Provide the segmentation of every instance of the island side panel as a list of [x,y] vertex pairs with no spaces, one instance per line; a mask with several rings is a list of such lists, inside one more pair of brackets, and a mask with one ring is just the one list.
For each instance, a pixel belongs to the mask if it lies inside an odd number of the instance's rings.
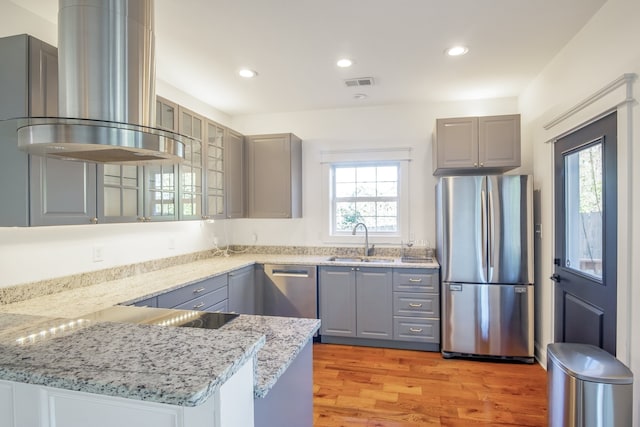
[[313,364],[312,360],[313,348],[312,340],[310,340],[264,398],[256,398],[254,402],[255,422],[255,427],[312,427],[313,423]]

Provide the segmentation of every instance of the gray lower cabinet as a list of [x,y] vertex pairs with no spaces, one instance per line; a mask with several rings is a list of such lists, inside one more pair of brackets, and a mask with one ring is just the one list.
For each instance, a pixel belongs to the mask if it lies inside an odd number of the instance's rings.
[[319,278],[319,305],[321,324],[320,335],[325,336],[356,337],[356,281],[355,268],[351,267],[324,267],[320,266],[318,270]]
[[162,294],[157,297],[157,306],[161,308],[171,308],[189,310],[212,311],[226,311],[228,304],[228,278],[227,274],[223,274],[194,283],[166,293]]
[[228,311],[243,314],[254,314],[257,312],[256,307],[256,298],[255,275],[254,265],[233,271],[228,274],[228,286],[229,290],[228,295]]
[[439,285],[439,271],[435,269],[419,269],[394,269],[393,276],[393,340],[416,342],[431,344],[436,352],[439,348],[440,336],[440,308]]
[[356,313],[357,337],[377,339],[393,339],[392,305],[392,270],[388,268],[381,268],[371,267],[369,268],[356,268]]
[[158,306],[158,298],[159,297],[155,296],[137,302],[131,305],[133,305],[139,307],[146,307],[157,308]]
[[320,332],[322,341],[347,344],[380,346],[439,351],[440,331],[439,269],[335,266],[320,266],[319,271],[319,310],[322,323]]
[[361,267],[319,267],[319,293],[320,317],[322,321],[321,335],[328,336],[350,337],[380,339],[392,339],[393,335],[392,302],[392,272],[391,268]]

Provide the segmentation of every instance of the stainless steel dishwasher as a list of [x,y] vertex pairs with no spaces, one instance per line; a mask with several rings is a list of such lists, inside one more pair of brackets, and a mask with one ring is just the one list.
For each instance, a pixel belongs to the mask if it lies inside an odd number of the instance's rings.
[[264,264],[263,310],[265,315],[289,317],[310,318],[318,318],[317,297],[317,266],[284,265]]

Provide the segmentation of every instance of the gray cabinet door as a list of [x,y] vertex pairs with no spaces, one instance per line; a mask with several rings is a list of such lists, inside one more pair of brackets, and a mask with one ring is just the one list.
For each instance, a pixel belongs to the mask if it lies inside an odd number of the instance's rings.
[[30,156],[30,222],[31,226],[54,225],[88,224],[97,222],[96,201],[96,165],[91,163],[65,161],[56,159],[36,156]]
[[244,156],[245,152],[244,143],[244,137],[240,134],[229,129],[225,129],[225,149],[224,153],[225,157],[224,161],[226,182],[225,183],[225,196],[226,218],[242,218],[246,216],[245,201],[245,167]]
[[478,164],[478,117],[465,117],[461,118],[439,119],[436,122],[436,141],[434,141],[434,160],[438,169],[475,168]]
[[356,294],[355,269],[351,267],[319,267],[319,307],[321,323],[321,334],[333,336],[352,337],[356,337]]
[[128,165],[121,165],[105,164],[97,166],[98,179],[97,188],[98,188],[97,201],[98,222],[103,223],[111,223],[144,221],[143,198],[143,167]]
[[356,268],[356,289],[357,301],[356,305],[357,321],[357,336],[362,338],[385,339],[393,339],[393,310],[392,287],[392,269],[388,268],[373,268]]
[[179,219],[202,219],[205,214],[204,199],[204,178],[203,174],[204,156],[204,117],[198,115],[181,107],[178,107],[179,115],[179,119],[178,132],[192,138],[193,139],[185,142],[185,161],[179,165],[179,184],[178,199]]
[[244,314],[256,314],[256,298],[255,275],[254,265],[230,272],[228,276],[229,296],[228,307],[229,311]]
[[[2,126],[3,143],[0,152],[2,156],[2,168],[0,183],[8,188],[2,188],[0,196],[8,206],[0,209],[2,225],[48,225],[87,224],[96,218],[96,164],[77,163],[28,155],[18,150],[17,133],[8,124]],[[57,49],[35,38],[25,35],[2,38],[0,46],[3,63],[0,68],[2,104],[0,116],[4,118],[31,116],[58,116],[58,82]]]
[[302,211],[301,140],[292,134],[279,134],[273,135],[246,136],[248,189],[248,217],[253,218],[290,218],[301,217]]
[[490,168],[517,167],[521,165],[520,140],[520,115],[503,115],[501,116],[494,116],[480,117],[478,124],[478,158],[480,167]]
[[224,127],[212,121],[208,120],[206,122],[204,152],[205,159],[204,166],[206,187],[205,185],[205,207],[204,211],[207,218],[225,218],[225,174],[224,168],[226,144]]
[[521,166],[521,156],[520,115],[509,115],[437,119],[436,124],[436,132],[433,144],[433,151],[434,175],[453,174],[482,174],[503,172]]

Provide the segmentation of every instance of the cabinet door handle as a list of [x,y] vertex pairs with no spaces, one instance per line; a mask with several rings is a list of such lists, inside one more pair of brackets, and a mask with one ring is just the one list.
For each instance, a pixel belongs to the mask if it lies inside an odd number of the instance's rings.
[[418,303],[409,303],[409,306],[414,308],[418,308],[422,307],[423,304],[422,303],[416,304]]
[[195,294],[197,294],[202,292],[206,289],[205,288],[201,288],[203,287],[196,289],[192,292]]
[[423,280],[421,278],[415,279],[417,278],[409,278],[409,282],[414,283],[419,283]]
[[202,308],[205,304],[204,302],[200,302],[200,303],[193,306],[193,309],[197,309]]
[[419,333],[423,331],[423,329],[421,328],[409,328],[409,331],[415,333]]

